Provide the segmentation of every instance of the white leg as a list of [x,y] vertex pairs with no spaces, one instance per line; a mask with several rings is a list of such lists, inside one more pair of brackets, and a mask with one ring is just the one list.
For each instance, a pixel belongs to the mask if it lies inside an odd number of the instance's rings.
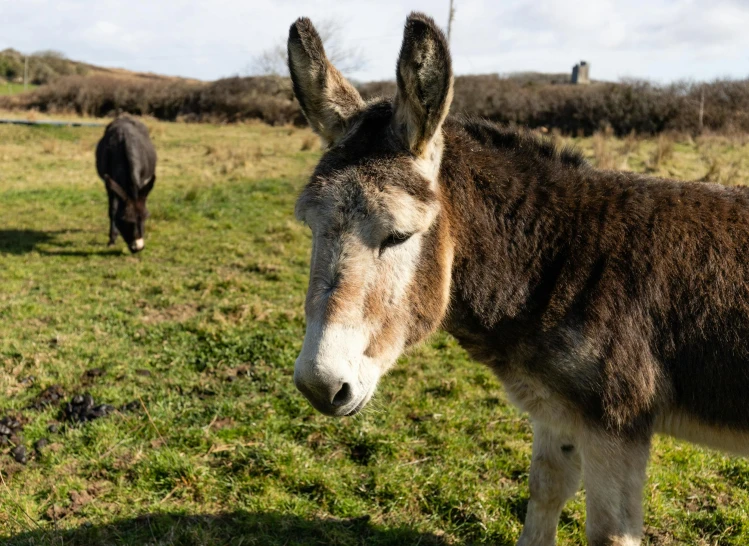
[[586,492],[587,515],[586,532],[590,546],[640,546],[643,528],[642,492],[646,476],[646,470],[649,454],[650,438],[634,440],[630,439],[613,439],[602,434],[588,436],[583,447],[583,469]]
[[581,469],[581,458],[578,445],[569,437],[559,434],[546,425],[535,421],[534,426],[533,449],[529,483],[530,489],[530,500],[523,530],[517,546],[553,546],[556,541],[556,534],[559,518],[564,505],[569,498],[579,489]]

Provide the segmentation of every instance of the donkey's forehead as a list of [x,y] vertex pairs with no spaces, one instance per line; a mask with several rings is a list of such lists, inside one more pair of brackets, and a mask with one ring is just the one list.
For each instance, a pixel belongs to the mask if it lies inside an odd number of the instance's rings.
[[329,218],[355,218],[403,216],[407,209],[420,209],[432,207],[437,203],[437,197],[430,185],[417,168],[413,157],[395,137],[392,131],[392,105],[388,102],[377,102],[371,104],[351,120],[349,129],[335,145],[324,153],[309,182],[300,196],[296,209],[298,217],[309,221],[306,212],[313,207],[318,216],[322,215]]
[[381,164],[375,167],[351,167],[325,176],[317,175],[312,178],[299,197],[296,208],[297,216],[308,223],[314,220],[337,223],[355,221],[367,221],[376,222],[384,226],[414,225],[420,223],[417,218],[433,216],[428,212],[437,206],[437,197],[424,179],[420,177],[410,163],[397,168],[393,166],[386,168]]

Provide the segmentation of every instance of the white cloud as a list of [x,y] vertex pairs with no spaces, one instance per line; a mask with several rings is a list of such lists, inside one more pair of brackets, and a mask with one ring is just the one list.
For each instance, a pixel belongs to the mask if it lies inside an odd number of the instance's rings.
[[[300,0],[159,0],[0,0],[0,20],[4,22],[0,45],[26,51],[57,49],[76,59],[98,64],[209,79],[241,72],[259,52],[284,38],[292,21],[302,14],[314,19],[335,18],[344,23],[345,41],[362,49],[369,60],[367,69],[352,75],[360,80],[392,78],[404,20],[409,11],[416,8],[432,14],[440,23],[446,23],[448,3],[423,0],[354,1]],[[749,77],[749,0],[459,0],[455,0],[456,12],[452,47],[456,72],[567,71],[582,58],[592,62],[592,77],[606,79],[632,75],[665,81],[682,78],[707,79],[719,76]]]

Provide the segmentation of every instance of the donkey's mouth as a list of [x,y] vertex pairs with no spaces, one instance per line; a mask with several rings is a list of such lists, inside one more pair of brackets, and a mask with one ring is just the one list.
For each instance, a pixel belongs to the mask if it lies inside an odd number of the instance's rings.
[[365,397],[350,411],[343,416],[348,417],[353,416],[358,413],[365,407],[367,403],[369,398]]
[[353,416],[359,413],[368,404],[372,397],[374,393],[374,389],[371,389],[361,398],[351,410],[344,414],[345,417]]

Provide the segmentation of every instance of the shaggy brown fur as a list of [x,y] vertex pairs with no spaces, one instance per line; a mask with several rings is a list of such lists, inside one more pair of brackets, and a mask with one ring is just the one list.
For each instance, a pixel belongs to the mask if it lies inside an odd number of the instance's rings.
[[[749,429],[749,264],[746,259],[749,242],[749,190],[712,185],[659,180],[628,173],[597,171],[585,165],[579,157],[568,153],[554,154],[548,144],[511,134],[482,122],[451,122],[446,128],[446,143],[440,180],[456,238],[451,309],[445,325],[475,357],[490,364],[500,372],[503,366],[519,366],[583,410],[587,418],[615,433],[642,431],[657,412],[674,406],[707,423]],[[585,342],[588,358],[571,370],[544,365],[576,350]],[[583,339],[569,336],[570,331],[579,332]]]

